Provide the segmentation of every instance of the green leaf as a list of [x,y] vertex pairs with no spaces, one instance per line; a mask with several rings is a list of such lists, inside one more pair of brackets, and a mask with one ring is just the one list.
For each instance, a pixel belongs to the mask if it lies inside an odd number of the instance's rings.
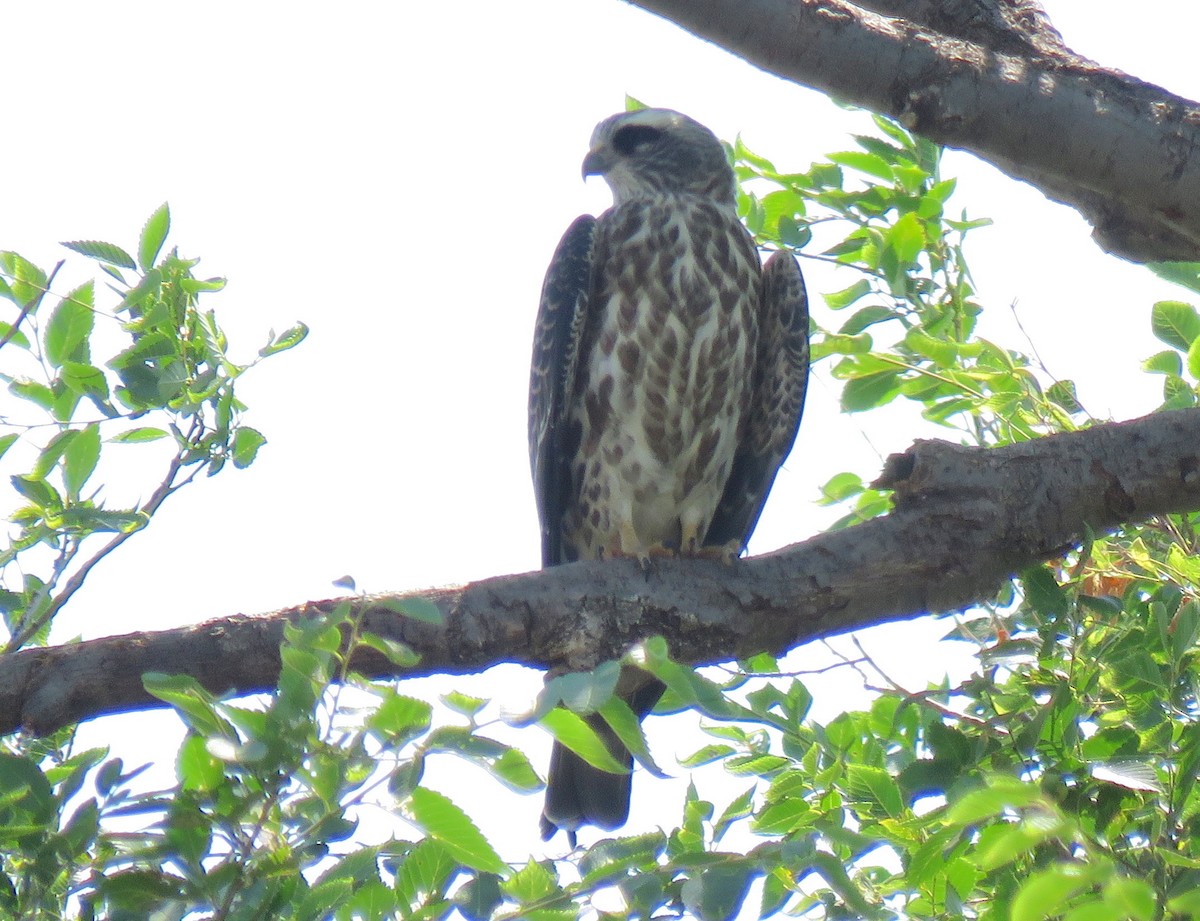
[[705,745],[691,755],[678,759],[681,766],[689,768],[693,768],[724,759],[734,754],[738,750],[729,745],[723,744],[719,745]]
[[1122,921],[1150,921],[1158,917],[1156,892],[1146,880],[1121,876],[1108,878],[1103,889],[1103,897],[1106,904],[1117,911]]
[[[30,341],[25,333],[6,322],[0,320],[0,340],[6,343],[10,343],[22,349],[26,350],[30,350]],[[3,279],[0,277],[0,287],[3,287]]]
[[13,251],[2,251],[0,255],[0,266],[11,278],[11,283],[7,285],[8,292],[17,304],[23,307],[34,305],[33,313],[36,309],[36,303],[46,289],[48,280],[46,273],[36,266]]
[[629,771],[628,767],[618,762],[609,751],[594,729],[580,715],[561,707],[550,710],[537,723],[550,732],[555,739],[594,767],[615,774],[625,774]]
[[728,921],[736,917],[745,899],[752,881],[761,871],[750,861],[740,861],[729,864],[711,866],[698,871],[684,882],[681,892],[682,899],[686,907],[702,921]]
[[44,335],[46,358],[53,367],[61,367],[66,360],[74,355],[79,346],[89,338],[94,325],[94,282],[88,281],[65,296],[52,311]]
[[57,433],[39,454],[30,473],[32,478],[40,480],[45,478],[57,466],[68,446],[80,435],[79,430],[70,429]]
[[168,432],[162,429],[154,427],[139,427],[121,433],[108,439],[111,443],[143,443],[158,440],[169,436]]
[[827,159],[831,162],[854,169],[889,182],[895,179],[893,168],[887,161],[875,154],[856,151],[848,151],[828,154]]
[[534,718],[548,711],[559,703],[576,712],[583,713],[593,713],[614,695],[620,673],[619,662],[604,662],[591,671],[569,672],[556,676],[545,683],[536,708]]
[[9,389],[15,396],[33,403],[45,410],[49,410],[54,404],[56,398],[52,390],[44,384],[24,378],[13,380],[9,385]]
[[814,340],[811,344],[811,358],[813,362],[830,355],[863,355],[870,352],[873,347],[873,341],[871,335],[864,332],[852,336],[827,333],[824,337]]
[[858,475],[847,472],[837,474],[821,487],[822,497],[817,504],[824,506],[830,506],[863,494],[866,487]]
[[113,511],[88,507],[83,504],[65,509],[62,514],[64,524],[78,528],[94,531],[131,532],[146,526],[149,522],[149,516],[140,510],[124,511]]
[[494,874],[480,874],[457,890],[453,896],[454,903],[460,913],[469,921],[490,921],[502,898],[499,885],[499,877]]
[[713,839],[718,842],[731,826],[749,817],[753,811],[754,795],[757,789],[757,783],[731,801],[714,824]]
[[431,837],[441,843],[459,862],[476,870],[504,875],[508,875],[509,869],[496,852],[465,813],[447,797],[427,788],[418,787],[411,792],[406,808],[413,821]]
[[0,827],[7,832],[6,837],[26,845],[36,841],[38,847],[44,847],[50,824],[56,820],[56,803],[50,783],[39,767],[26,757],[0,752]]
[[663,778],[667,776],[655,763],[648,748],[641,722],[626,701],[617,696],[611,696],[599,709],[599,713],[625,746],[648,771],[657,777]]
[[1059,380],[1050,385],[1046,392],[1046,396],[1068,413],[1073,414],[1083,412],[1083,408],[1079,401],[1075,382],[1070,380]]
[[199,279],[191,277],[185,277],[179,280],[181,289],[190,294],[198,294],[208,292],[222,291],[226,285],[226,279],[220,277],[216,277],[207,279]]
[[951,825],[963,826],[977,823],[984,819],[996,817],[1004,812],[1007,808],[1027,806],[1037,801],[1041,793],[1035,785],[1008,778],[995,778],[988,787],[970,791],[955,802],[951,803],[945,816],[945,821]]
[[917,355],[928,359],[933,362],[936,366],[944,368],[952,368],[957,365],[959,354],[957,344],[931,335],[920,328],[912,328],[905,334],[904,345]]
[[202,736],[218,735],[236,740],[237,735],[228,721],[217,712],[215,699],[195,679],[188,676],[148,672],[142,675],[143,686],[150,695],[170,705],[194,731]]
[[1027,603],[1035,610],[1048,616],[1057,617],[1064,615],[1069,607],[1069,598],[1047,566],[1035,566],[1021,572],[1021,579]]
[[812,229],[806,224],[798,221],[792,217],[784,215],[778,220],[778,239],[782,245],[796,249],[800,249],[808,245],[812,237]]
[[259,450],[267,441],[266,437],[256,429],[246,426],[240,426],[234,436],[232,448],[234,466],[240,469],[244,469],[253,463]]
[[425,762],[425,757],[419,749],[411,759],[398,762],[388,777],[387,789],[391,796],[398,800],[408,796],[420,783],[423,778]]
[[1196,293],[1200,293],[1200,262],[1159,262],[1144,264],[1156,275],[1166,280],[1180,285]]
[[881,305],[870,305],[856,311],[841,327],[838,331],[841,336],[854,336],[871,326],[878,323],[899,318],[900,314],[891,308]]
[[416,844],[409,852],[402,864],[396,878],[396,889],[403,899],[415,904],[444,898],[447,881],[458,865],[443,844],[436,840],[427,839]]
[[170,223],[169,206],[165,203],[154,211],[144,226],[139,240],[138,253],[138,264],[143,272],[149,272],[154,266],[169,231]]
[[1187,354],[1187,363],[1188,371],[1192,378],[1200,381],[1200,336],[1197,336],[1190,345]]
[[841,406],[844,412],[857,412],[869,410],[890,402],[899,392],[902,380],[899,369],[884,371],[859,377],[848,381],[843,389],[841,400]]
[[176,758],[176,774],[183,789],[205,792],[216,790],[224,780],[225,772],[222,762],[208,750],[205,738],[190,732],[181,745]]
[[1036,872],[1023,882],[1012,903],[1011,921],[1044,921],[1059,914],[1059,910],[1068,899],[1091,882],[1088,872],[1078,864],[1058,863],[1047,869]]
[[1181,358],[1178,352],[1173,350],[1164,350],[1143,361],[1141,368],[1148,373],[1158,373],[1172,375],[1176,377],[1181,377],[1183,368]]
[[910,212],[900,217],[884,234],[885,248],[892,250],[901,266],[909,265],[915,261],[917,256],[925,246],[926,236],[923,224],[915,214]]
[[70,441],[64,452],[63,475],[68,494],[77,497],[83,486],[95,470],[100,454],[100,434],[98,425],[92,424],[79,431],[76,437]]
[[393,664],[402,668],[409,668],[419,663],[421,657],[410,646],[390,638],[363,631],[358,637],[359,645],[371,648],[382,654]]
[[839,291],[823,295],[828,307],[833,310],[844,309],[872,291],[870,284],[866,279],[860,279],[853,284],[846,288]]
[[1159,793],[1164,793],[1164,788],[1153,765],[1145,761],[1122,759],[1088,765],[1093,778],[1131,790]]
[[816,819],[815,811],[804,800],[797,797],[793,799],[785,799],[767,806],[753,819],[752,828],[756,833],[767,835],[788,834],[802,827],[811,826]]
[[127,269],[135,269],[136,265],[132,257],[120,247],[110,243],[98,241],[69,241],[60,243],[61,245],[75,252],[101,262]]
[[454,690],[441,696],[442,703],[452,710],[469,717],[474,717],[489,703],[489,699],[470,696]]
[[398,694],[389,688],[383,700],[367,720],[367,725],[375,732],[387,736],[390,744],[398,746],[404,744],[428,730],[431,724],[432,706],[426,701]]
[[437,626],[443,625],[445,621],[443,613],[436,603],[427,598],[419,596],[411,596],[403,598],[386,600],[380,603],[385,607],[404,617],[421,622]]
[[849,764],[847,768],[847,787],[849,792],[858,799],[874,803],[881,807],[891,819],[900,817],[904,810],[902,798],[897,784],[888,772],[881,768],[863,764]]
[[544,865],[530,859],[527,864],[501,885],[502,890],[520,904],[524,905],[543,898],[557,889],[557,875]]
[[1157,338],[1182,352],[1187,352],[1194,341],[1200,333],[1200,315],[1192,305],[1181,302],[1173,301],[1160,301],[1153,305],[1151,319],[1152,331]]
[[157,269],[149,269],[139,281],[135,287],[127,291],[117,309],[122,310],[128,310],[139,307],[153,294],[158,294],[163,284],[163,274]]
[[102,400],[107,399],[109,393],[107,381],[102,371],[96,367],[85,362],[64,361],[61,371],[61,379],[71,392],[78,395],[92,396]]
[[354,893],[355,883],[348,879],[332,879],[314,884],[303,896],[296,910],[299,921],[321,921],[335,916],[335,910],[345,904]]
[[520,792],[531,792],[541,789],[544,785],[533,768],[527,756],[518,749],[510,748],[485,765],[489,771],[511,789]]
[[299,323],[277,335],[273,334],[270,342],[259,350],[259,355],[265,357],[291,349],[303,342],[310,330],[304,323]]
[[40,477],[23,475],[14,475],[9,479],[14,488],[20,495],[34,503],[42,510],[62,508],[63,502],[57,491]]

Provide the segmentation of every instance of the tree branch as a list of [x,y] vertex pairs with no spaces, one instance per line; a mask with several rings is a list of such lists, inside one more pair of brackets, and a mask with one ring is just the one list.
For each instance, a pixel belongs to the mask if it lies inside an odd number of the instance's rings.
[[[583,563],[418,593],[438,604],[445,624],[437,626],[400,616],[383,603],[399,596],[356,599],[365,629],[409,645],[423,656],[419,666],[402,671],[370,649],[355,657],[354,668],[371,676],[475,673],[500,662],[587,668],[656,633],[666,637],[676,658],[692,664],[716,663],[762,651],[777,653],[815,639],[886,621],[957,609],[993,595],[1006,577],[1030,564],[1059,555],[1090,530],[1096,533],[1165,513],[1200,510],[1200,409],[1187,409],[993,449],[968,448],[930,439],[890,458],[879,485],[895,490],[896,509],[887,516],[728,566],[701,560],[663,560],[648,574],[628,560]],[[334,609],[335,599],[256,616],[238,615],[191,627],[98,639],[74,645],[23,650],[0,658],[0,733],[23,728],[40,735],[93,716],[158,705],[142,688],[141,674],[152,671],[191,675],[216,694],[261,692],[275,685],[284,624]]]
[[1103,68],[1066,50],[1038,4],[1025,0],[939,0],[937,4],[907,0],[701,0],[630,0],[772,73],[894,118],[939,144],[971,151],[1016,178],[1030,182],[1052,199],[1074,207],[1093,225],[1096,242],[1110,252],[1137,261],[1200,260],[1200,158],[1193,155],[1200,143],[1200,105],[1117,71]]

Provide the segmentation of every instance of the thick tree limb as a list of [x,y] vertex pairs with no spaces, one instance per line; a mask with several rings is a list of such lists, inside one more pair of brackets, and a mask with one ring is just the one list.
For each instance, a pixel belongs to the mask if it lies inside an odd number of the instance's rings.
[[1030,182],[1051,198],[1076,208],[1093,226],[1095,239],[1106,250],[1136,261],[1200,260],[1200,105],[1117,71],[1105,69],[1066,50],[1039,5],[1028,0],[862,0],[858,4],[843,0],[630,0],[772,73],[830,94],[837,99],[896,117],[917,132],[941,144],[973,152],[1014,177]]
[[[953,610],[991,596],[1010,573],[1059,554],[1085,535],[1165,513],[1200,509],[1200,409],[1189,409],[988,450],[924,440],[890,459],[880,484],[895,490],[896,508],[893,514],[729,566],[701,561],[663,561],[648,575],[628,561],[585,563],[420,593],[437,604],[446,619],[441,627],[398,616],[378,598],[359,599],[365,629],[410,645],[423,661],[404,675],[477,672],[499,662],[588,667],[655,633],[666,637],[676,658],[694,664],[719,662],[765,650],[778,653],[808,641],[872,624]],[[261,616],[234,616],[193,627],[112,637],[66,646],[25,650],[0,659],[0,733],[23,728],[39,734],[97,715],[156,705],[141,687],[144,671],[189,674],[216,693],[261,691],[274,687],[279,667],[278,649],[286,623],[332,609],[337,601],[322,601]],[[353,664],[367,675],[397,674],[384,657],[364,655]]]

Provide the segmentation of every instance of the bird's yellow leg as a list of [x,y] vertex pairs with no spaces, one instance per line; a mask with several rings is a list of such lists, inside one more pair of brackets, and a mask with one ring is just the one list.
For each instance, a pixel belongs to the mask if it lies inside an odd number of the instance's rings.
[[731,565],[737,560],[740,555],[742,549],[740,540],[735,539],[723,544],[699,547],[691,555],[695,557],[707,559]]
[[670,558],[676,556],[675,551],[659,541],[644,547],[636,533],[631,520],[627,519],[622,522],[617,535],[618,539],[617,545],[612,552],[605,553],[606,558],[629,557],[636,558],[644,571],[651,568],[654,558]]
[[680,556],[693,556],[702,555],[702,536],[700,532],[701,522],[689,515],[685,515],[681,521]]

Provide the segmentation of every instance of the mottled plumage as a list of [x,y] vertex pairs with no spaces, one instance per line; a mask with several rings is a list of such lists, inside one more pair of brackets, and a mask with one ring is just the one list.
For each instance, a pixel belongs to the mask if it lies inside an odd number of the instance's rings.
[[[561,241],[546,275],[535,335],[529,402],[529,448],[542,534],[543,566],[614,556],[648,558],[655,553],[738,555],[751,535],[779,466],[791,448],[802,411],[808,368],[808,316],[803,282],[794,256],[776,252],[763,268],[752,240],[736,216],[734,178],[721,145],[709,130],[677,112],[650,109],[613,116],[596,127],[583,174],[602,174],[613,190],[614,206],[598,218],[577,218]],[[556,744],[549,775],[542,833],[589,824],[613,829],[627,820],[630,776],[602,773]],[[664,689],[650,675],[626,667],[617,690],[640,717],[649,712]],[[598,715],[588,718],[619,760],[632,766],[631,757]]]

